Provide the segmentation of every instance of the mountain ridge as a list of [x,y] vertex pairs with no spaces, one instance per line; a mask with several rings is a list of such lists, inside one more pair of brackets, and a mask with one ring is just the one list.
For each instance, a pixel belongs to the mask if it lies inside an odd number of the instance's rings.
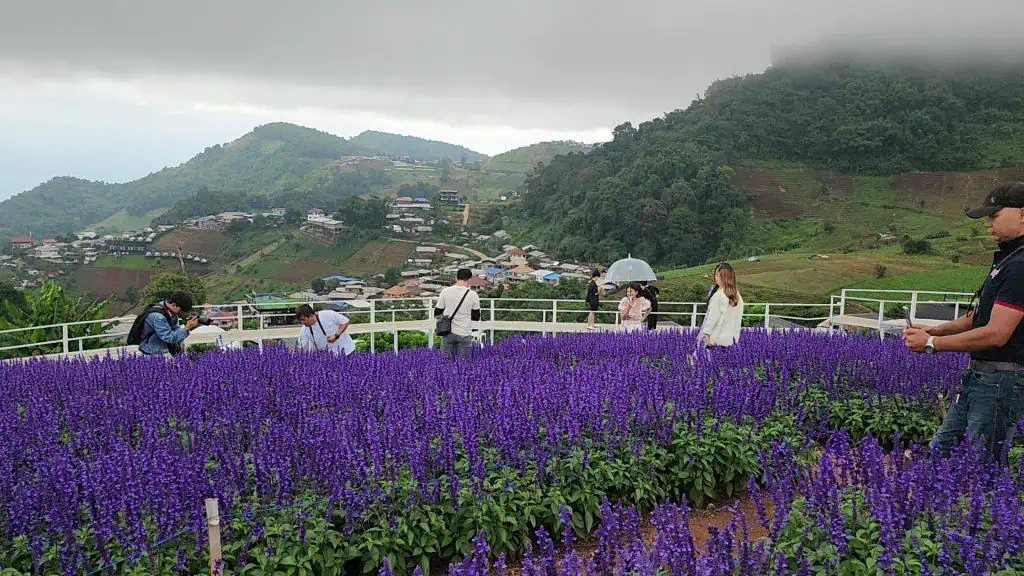
[[468,161],[473,162],[486,160],[488,156],[460,145],[413,136],[370,130],[365,130],[351,139],[352,143],[380,151],[389,156],[396,157],[407,157],[428,162],[436,162],[446,158],[453,161],[458,161],[464,158]]

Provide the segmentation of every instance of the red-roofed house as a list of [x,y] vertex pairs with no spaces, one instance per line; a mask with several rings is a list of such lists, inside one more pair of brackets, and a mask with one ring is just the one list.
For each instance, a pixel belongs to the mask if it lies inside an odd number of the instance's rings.
[[468,281],[468,285],[473,288],[479,288],[486,287],[490,284],[488,280],[479,276],[474,276]]
[[391,287],[383,292],[384,298],[402,298],[408,296],[410,291],[405,287],[396,285]]
[[29,249],[34,247],[35,243],[32,237],[24,236],[17,236],[15,237],[11,237],[10,240],[11,245],[15,248],[24,249]]

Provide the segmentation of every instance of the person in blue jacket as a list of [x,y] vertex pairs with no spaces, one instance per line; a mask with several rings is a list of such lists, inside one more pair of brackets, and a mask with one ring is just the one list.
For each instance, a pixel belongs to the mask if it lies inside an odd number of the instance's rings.
[[166,355],[175,353],[181,349],[181,344],[199,323],[199,317],[190,318],[182,327],[178,316],[190,312],[193,306],[191,296],[187,293],[179,291],[173,293],[160,304],[151,307],[146,317],[138,350],[145,355]]

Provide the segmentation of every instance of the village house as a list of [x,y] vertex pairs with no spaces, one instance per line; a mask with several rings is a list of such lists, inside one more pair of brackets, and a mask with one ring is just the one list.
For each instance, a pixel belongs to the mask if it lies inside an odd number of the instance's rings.
[[443,205],[458,205],[461,201],[458,191],[447,189],[445,190],[440,190],[437,197],[438,202]]
[[399,285],[391,287],[387,289],[382,293],[382,297],[386,299],[396,299],[408,297],[410,293],[410,291],[407,287]]
[[525,264],[521,264],[511,269],[506,272],[506,278],[509,282],[516,283],[521,283],[533,279],[534,269]]
[[555,285],[559,284],[560,276],[561,275],[556,272],[549,270],[538,270],[533,273],[539,283],[540,282]]
[[520,248],[512,246],[506,253],[509,259],[509,262],[515,266],[523,265],[527,265],[527,260],[525,252]]
[[10,238],[10,242],[13,248],[18,249],[32,249],[35,245],[34,239],[30,236],[16,236]]
[[343,222],[323,215],[311,212],[307,216],[306,231],[316,237],[333,242],[346,228]]

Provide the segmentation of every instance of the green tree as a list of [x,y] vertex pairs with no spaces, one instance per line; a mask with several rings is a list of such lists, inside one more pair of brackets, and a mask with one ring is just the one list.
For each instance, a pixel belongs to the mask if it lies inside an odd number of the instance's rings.
[[401,278],[400,270],[394,267],[390,267],[385,271],[384,276],[384,282],[389,286],[397,284]]
[[322,294],[326,293],[326,285],[325,281],[321,278],[314,278],[311,282],[311,288],[314,292],[318,294]]
[[439,183],[443,186],[447,186],[451,180],[451,161],[447,158],[442,158],[438,165],[440,172]]
[[903,244],[903,250],[905,254],[927,254],[931,252],[932,248],[931,243],[925,239],[906,239]]
[[28,311],[27,302],[24,293],[5,282],[0,282],[0,318],[6,317],[7,313],[7,303],[10,303],[19,310]]
[[141,294],[142,301],[147,304],[159,302],[167,298],[175,291],[183,291],[190,294],[195,305],[206,303],[207,294],[205,285],[200,277],[192,275],[184,275],[180,273],[169,272],[154,276],[143,290]]
[[347,197],[340,202],[337,217],[344,221],[348,226],[366,230],[378,230],[386,224],[386,217],[390,210],[387,200],[380,198],[363,199],[358,197]]
[[[45,343],[61,340],[64,332],[60,327],[38,328],[56,324],[89,322],[85,324],[76,324],[68,327],[69,349],[79,349],[78,338],[101,335],[109,332],[114,324],[103,321],[106,317],[110,301],[89,299],[83,296],[76,298],[70,297],[59,283],[46,280],[39,289],[25,294],[25,307],[21,308],[11,299],[4,299],[5,312],[0,318],[0,331],[21,328],[36,328],[0,336],[0,344],[7,346],[30,345],[7,353],[10,357],[62,352],[63,343]],[[81,348],[86,349],[105,347],[110,343],[98,338],[81,339]]]

